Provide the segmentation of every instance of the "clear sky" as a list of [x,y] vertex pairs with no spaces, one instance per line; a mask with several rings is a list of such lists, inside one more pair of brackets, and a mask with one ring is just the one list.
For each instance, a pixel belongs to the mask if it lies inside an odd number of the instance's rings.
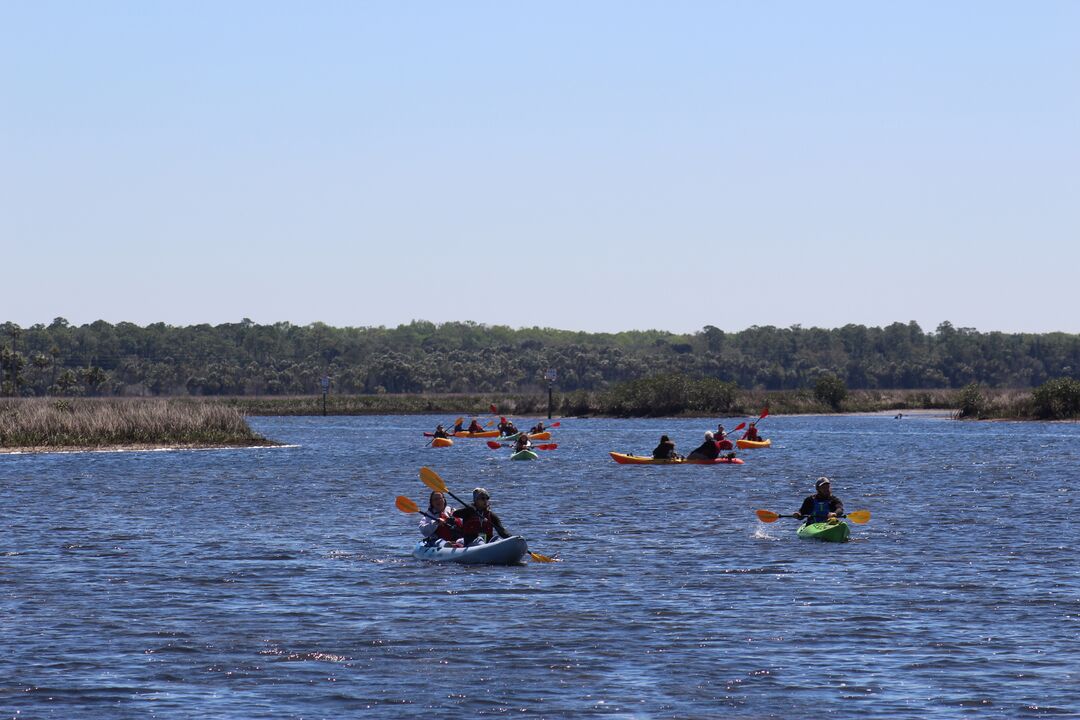
[[143,2],[0,2],[0,318],[25,326],[63,316],[76,325],[93,321],[186,324],[234,322],[391,326],[417,319],[602,331],[657,328],[686,333],[710,324],[731,332],[755,325],[834,327],[916,321],[929,332],[944,320],[983,331],[1080,332],[1080,1],[958,2],[588,0],[409,2]]

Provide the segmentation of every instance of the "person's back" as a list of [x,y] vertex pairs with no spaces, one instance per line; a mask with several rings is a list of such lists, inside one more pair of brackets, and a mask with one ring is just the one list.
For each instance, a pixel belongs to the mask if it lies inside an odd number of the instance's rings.
[[697,448],[696,448],[688,455],[688,459],[693,460],[714,460],[719,457],[720,451],[714,439],[714,435],[710,432],[706,432],[703,443]]
[[669,439],[668,435],[663,435],[658,445],[653,451],[652,455],[654,459],[673,459],[676,457],[675,448],[675,443]]

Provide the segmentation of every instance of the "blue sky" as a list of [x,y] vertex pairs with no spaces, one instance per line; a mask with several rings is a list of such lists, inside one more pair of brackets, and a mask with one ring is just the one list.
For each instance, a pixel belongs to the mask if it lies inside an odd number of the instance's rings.
[[916,321],[930,332],[942,321],[986,331],[1080,332],[1075,286],[1080,270],[1080,8],[1078,2],[761,2],[0,2],[0,319],[25,325],[52,320],[187,324],[240,321],[392,326],[417,319],[604,331],[657,328],[686,333],[710,324],[732,332],[754,325],[838,327]]

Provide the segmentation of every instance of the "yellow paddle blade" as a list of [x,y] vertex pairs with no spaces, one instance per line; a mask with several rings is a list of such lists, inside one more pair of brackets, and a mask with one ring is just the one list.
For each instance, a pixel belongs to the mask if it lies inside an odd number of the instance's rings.
[[408,497],[399,495],[396,499],[395,504],[399,510],[405,513],[415,513],[419,512],[418,505]]
[[766,510],[760,509],[756,511],[757,518],[763,522],[770,523],[774,522],[780,517],[777,513]]
[[454,426],[456,426],[463,423],[463,417],[459,417],[454,421]]
[[490,427],[495,424],[495,420],[493,419],[485,423],[484,427]]
[[547,556],[531,551],[528,552],[531,559],[535,561],[544,563],[559,562],[559,559]]
[[865,524],[871,519],[871,513],[867,510],[857,510],[846,515],[846,518],[857,524]]
[[427,467],[422,467],[419,472],[420,478],[425,485],[433,490],[444,493],[447,492],[447,486],[436,472]]

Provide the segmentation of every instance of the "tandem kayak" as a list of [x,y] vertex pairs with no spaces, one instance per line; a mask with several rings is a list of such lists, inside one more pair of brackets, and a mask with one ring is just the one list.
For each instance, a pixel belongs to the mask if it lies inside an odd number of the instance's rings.
[[440,540],[430,546],[426,540],[418,541],[412,553],[415,558],[436,562],[454,562],[462,564],[475,564],[508,565],[521,563],[528,550],[526,540],[519,535],[503,539],[495,539],[489,543],[478,542],[466,547]]
[[539,457],[537,453],[529,449],[524,449],[520,451],[512,454],[510,458],[512,460],[535,460]]
[[737,447],[741,449],[753,449],[766,448],[771,446],[771,439],[759,441],[754,441],[743,439],[736,440]]
[[453,445],[453,440],[449,438],[435,437],[431,442],[432,447],[440,448],[441,447],[449,447]]
[[[528,439],[533,440],[551,440],[551,435],[550,430],[538,433],[531,433],[527,434]],[[497,437],[501,441],[512,442],[516,440],[520,437],[521,433],[519,432],[508,435]]]
[[608,453],[617,464],[645,465],[651,464],[664,465],[705,465],[728,464],[744,464],[743,459],[722,457],[714,460],[691,460],[683,458],[675,459],[657,459],[650,456],[642,456],[620,453],[612,451]]
[[842,521],[810,523],[801,525],[798,529],[797,534],[799,538],[832,542],[844,542],[849,539],[850,531],[849,525]]

